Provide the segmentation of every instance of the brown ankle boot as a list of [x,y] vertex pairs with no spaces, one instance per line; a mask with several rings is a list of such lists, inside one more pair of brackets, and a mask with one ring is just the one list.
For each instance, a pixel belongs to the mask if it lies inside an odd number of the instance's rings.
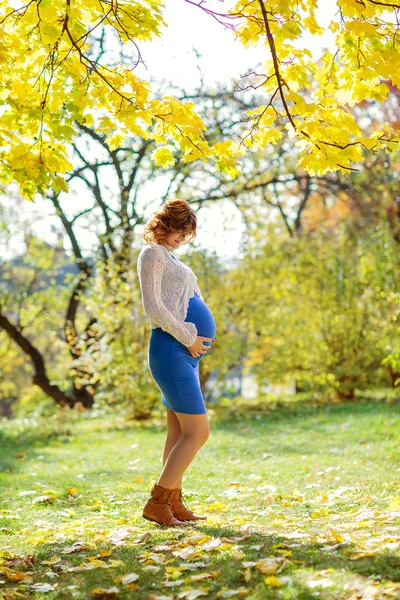
[[151,491],[151,496],[144,507],[142,516],[146,519],[157,523],[161,525],[173,526],[188,525],[188,524],[176,518],[171,511],[169,501],[172,491],[171,489],[165,488],[155,483]]
[[200,516],[196,515],[189,509],[183,504],[182,491],[180,488],[173,488],[170,497],[170,503],[171,509],[173,513],[178,519],[182,521],[199,520],[204,520],[208,517],[204,516]]

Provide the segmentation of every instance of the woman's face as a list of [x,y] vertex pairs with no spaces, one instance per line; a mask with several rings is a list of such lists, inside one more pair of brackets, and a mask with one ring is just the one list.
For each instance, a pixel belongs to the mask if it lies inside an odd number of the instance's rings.
[[185,242],[185,232],[181,231],[173,233],[166,237],[165,241],[165,245],[170,249],[174,249],[178,248],[181,244]]

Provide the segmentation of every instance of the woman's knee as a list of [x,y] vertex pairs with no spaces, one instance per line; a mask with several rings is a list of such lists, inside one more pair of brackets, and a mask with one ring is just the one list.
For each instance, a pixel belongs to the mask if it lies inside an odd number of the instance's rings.
[[193,440],[199,447],[203,445],[208,439],[211,433],[209,424],[208,419],[205,415],[179,415],[178,418],[180,419],[182,432],[182,436],[188,439]]
[[199,431],[195,432],[187,432],[182,434],[182,438],[180,439],[184,439],[191,442],[192,444],[198,448],[202,447],[206,442],[209,436],[209,433],[205,431]]
[[199,446],[200,447],[205,444],[208,439],[210,436],[210,430],[209,425],[205,427],[200,429],[195,432],[193,432],[193,435],[197,441]]

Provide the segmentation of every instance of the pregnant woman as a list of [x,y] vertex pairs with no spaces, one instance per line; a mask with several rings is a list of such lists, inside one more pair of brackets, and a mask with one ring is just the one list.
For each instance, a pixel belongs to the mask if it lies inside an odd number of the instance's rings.
[[168,431],[163,454],[163,470],[143,510],[143,518],[166,526],[188,526],[188,522],[207,518],[195,514],[184,505],[182,494],[182,476],[211,433],[199,380],[199,362],[204,354],[210,350],[216,331],[216,325],[212,314],[201,294],[195,273],[171,252],[195,236],[197,223],[196,213],[185,200],[175,199],[165,203],[146,224],[143,235],[145,242],[138,257],[137,267],[144,310],[150,321],[151,331],[148,353],[148,363],[151,374],[161,392],[161,402],[166,407]]

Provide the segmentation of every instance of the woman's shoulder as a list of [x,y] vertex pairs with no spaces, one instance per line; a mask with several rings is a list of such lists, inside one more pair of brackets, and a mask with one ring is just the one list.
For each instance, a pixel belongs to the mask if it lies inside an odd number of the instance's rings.
[[141,258],[145,256],[150,258],[151,257],[158,258],[161,260],[165,259],[165,248],[161,245],[154,242],[150,241],[143,244],[139,254]]

